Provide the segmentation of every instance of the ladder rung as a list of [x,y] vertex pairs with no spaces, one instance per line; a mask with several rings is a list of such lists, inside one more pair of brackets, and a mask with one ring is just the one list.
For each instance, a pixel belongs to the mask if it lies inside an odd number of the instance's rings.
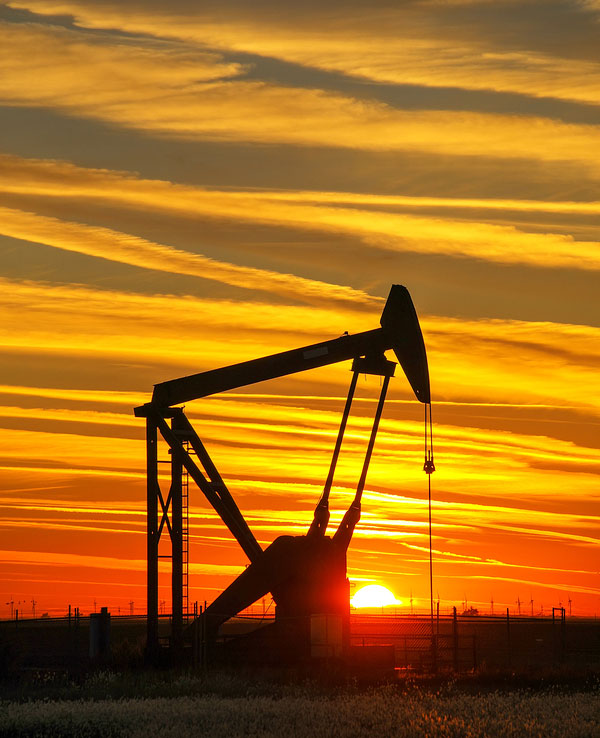
[[[188,589],[189,583],[189,499],[190,489],[189,474],[185,466],[182,471],[181,482],[182,510],[182,562],[183,566],[182,575],[182,600],[183,610],[186,616],[189,614],[189,593]],[[197,456],[188,439],[193,436],[191,432],[183,430],[178,434],[182,440],[182,445],[185,451],[191,456]]]

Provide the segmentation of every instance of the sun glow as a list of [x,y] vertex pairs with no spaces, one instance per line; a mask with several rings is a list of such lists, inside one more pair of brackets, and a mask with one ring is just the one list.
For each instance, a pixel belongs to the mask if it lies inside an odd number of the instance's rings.
[[381,607],[391,605],[401,605],[401,601],[397,600],[392,592],[382,585],[367,585],[357,591],[351,600],[351,604],[356,608],[373,607]]

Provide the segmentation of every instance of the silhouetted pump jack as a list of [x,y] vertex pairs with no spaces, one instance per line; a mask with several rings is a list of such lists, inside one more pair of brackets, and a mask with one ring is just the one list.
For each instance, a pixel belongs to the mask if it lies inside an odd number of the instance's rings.
[[[150,654],[158,650],[158,542],[165,526],[171,539],[172,579],[172,644],[176,650],[183,647],[183,619],[187,604],[187,530],[183,511],[182,479],[185,470],[202,491],[247,555],[250,563],[239,576],[203,613],[202,632],[208,646],[216,641],[220,625],[270,592],[276,604],[276,624],[279,628],[279,647],[284,650],[293,644],[297,656],[310,654],[311,617],[324,616],[340,623],[342,647],[349,642],[349,586],[346,574],[346,553],[361,513],[361,498],[390,379],[394,374],[396,363],[385,359],[384,352],[391,349],[400,363],[418,400],[430,404],[429,376],[425,348],[417,316],[408,289],[393,284],[382,314],[379,328],[262,358],[157,384],[151,402],[135,410],[135,415],[147,419],[148,531],[148,650]],[[178,404],[262,381],[352,359],[352,376],[328,475],[309,530],[305,536],[280,536],[263,551],[247,524],[200,439]],[[329,496],[359,373],[378,375],[382,378],[381,392],[355,497],[332,537],[325,535],[329,519]],[[158,431],[171,449],[171,486],[165,499],[159,484],[157,451]]]

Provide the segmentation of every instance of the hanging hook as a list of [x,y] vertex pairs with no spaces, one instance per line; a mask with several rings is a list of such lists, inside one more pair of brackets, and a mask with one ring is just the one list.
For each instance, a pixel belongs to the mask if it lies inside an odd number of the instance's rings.
[[423,470],[430,476],[435,471],[435,467],[433,455],[432,420],[431,409],[431,403],[426,403],[425,406],[424,441],[424,452],[425,454]]

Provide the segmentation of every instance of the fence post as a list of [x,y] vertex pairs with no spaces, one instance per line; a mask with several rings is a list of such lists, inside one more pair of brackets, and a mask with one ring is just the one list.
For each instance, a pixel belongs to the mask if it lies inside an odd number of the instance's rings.
[[565,662],[564,661],[566,657],[566,611],[563,606],[561,616],[561,661]]
[[204,608],[200,607],[201,612],[201,616],[200,620],[201,626],[201,666],[203,670],[206,669],[207,663],[207,642],[206,621],[206,617],[204,616],[206,611],[206,599],[204,602]]
[[510,620],[510,613],[508,607],[506,613],[507,635],[507,651],[508,665],[510,669],[512,667],[511,648],[511,643]]
[[200,662],[200,634],[202,611],[200,607],[200,618],[198,618],[198,604],[196,600],[194,604],[194,619],[192,627],[193,629],[193,647],[192,651],[193,657],[193,664],[197,667]]
[[457,610],[455,606],[453,608],[453,665],[454,671],[458,671],[459,664],[458,643],[458,631]]
[[[556,660],[556,652],[558,652],[560,663],[563,663],[565,659],[566,647],[566,610],[562,606],[559,608],[552,608],[552,623],[555,657]],[[558,644],[558,649],[557,646],[557,642],[555,628],[555,611],[559,609],[560,615],[559,635]]]

